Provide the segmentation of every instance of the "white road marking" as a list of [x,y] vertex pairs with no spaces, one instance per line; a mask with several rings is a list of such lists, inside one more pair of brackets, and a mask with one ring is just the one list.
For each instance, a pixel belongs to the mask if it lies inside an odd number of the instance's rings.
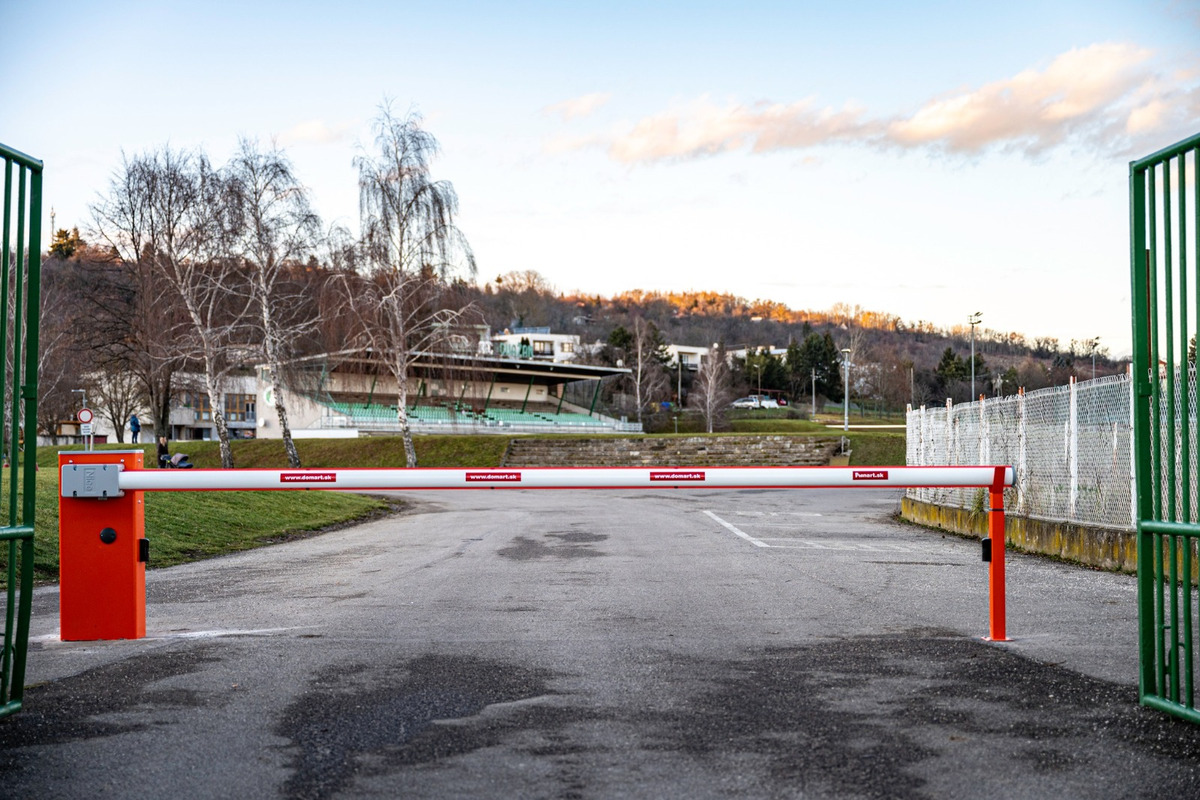
[[747,534],[732,524],[722,519],[711,511],[705,509],[704,513],[712,519],[738,536],[750,542],[756,546],[769,549],[769,545]]
[[[224,629],[197,631],[183,631],[160,633],[149,632],[140,640],[185,639],[198,639],[234,636],[271,636],[298,629],[294,627],[284,628],[246,629]],[[28,641],[46,645],[65,644],[85,644],[96,642],[116,641],[120,642],[139,641],[130,639],[108,640],[89,640],[65,642],[61,639],[61,634],[58,629],[51,633],[30,637]]]
[[915,553],[925,551],[920,547],[901,544],[874,542],[868,543],[844,540],[818,540],[777,537],[767,537],[766,541],[772,542],[766,546],[774,548],[832,550],[839,551]]

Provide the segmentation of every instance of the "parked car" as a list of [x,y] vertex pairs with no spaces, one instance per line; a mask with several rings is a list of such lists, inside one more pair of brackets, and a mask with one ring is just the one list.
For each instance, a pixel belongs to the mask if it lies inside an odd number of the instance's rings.
[[731,403],[731,408],[771,409],[780,408],[779,403],[770,397],[763,395],[752,395],[746,397],[740,398]]

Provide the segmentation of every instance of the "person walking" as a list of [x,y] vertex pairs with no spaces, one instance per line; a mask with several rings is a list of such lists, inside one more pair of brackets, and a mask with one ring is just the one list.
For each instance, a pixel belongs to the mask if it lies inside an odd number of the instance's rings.
[[130,418],[129,423],[131,434],[131,440],[133,444],[137,444],[139,440],[140,429],[141,429],[140,421],[135,412]]

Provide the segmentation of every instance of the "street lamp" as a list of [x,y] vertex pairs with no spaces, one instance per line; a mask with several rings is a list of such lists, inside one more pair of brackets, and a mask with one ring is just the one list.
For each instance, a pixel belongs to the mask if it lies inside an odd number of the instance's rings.
[[850,360],[850,348],[843,348],[842,350],[845,370],[844,391],[844,431],[848,431],[849,401],[849,382]]
[[811,396],[812,408],[812,419],[815,423],[816,419],[816,379],[815,368],[812,368],[812,374],[811,378],[812,382],[812,392]]
[[757,372],[758,388],[758,396],[761,404],[762,391],[761,380],[763,364],[760,362],[753,364]]
[[975,312],[969,316],[969,322],[971,326],[971,401],[974,402],[977,398],[975,391],[975,327],[981,322],[981,312]]
[[1100,338],[1098,335],[1091,340],[1092,373],[1092,379],[1095,380],[1096,376],[1096,355]]

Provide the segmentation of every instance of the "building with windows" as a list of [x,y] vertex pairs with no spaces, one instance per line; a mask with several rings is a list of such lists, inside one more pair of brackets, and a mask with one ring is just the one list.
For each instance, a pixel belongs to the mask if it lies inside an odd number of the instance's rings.
[[503,357],[566,362],[575,360],[580,350],[580,339],[578,335],[570,334],[553,334],[549,327],[526,327],[507,330],[491,337],[492,354]]

